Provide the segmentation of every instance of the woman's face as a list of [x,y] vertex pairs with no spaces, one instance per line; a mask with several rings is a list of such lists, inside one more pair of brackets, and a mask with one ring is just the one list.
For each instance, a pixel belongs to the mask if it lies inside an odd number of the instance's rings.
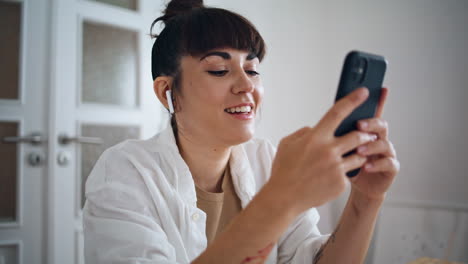
[[176,97],[176,117],[178,125],[179,135],[189,140],[195,140],[199,143],[220,146],[233,146],[248,141],[254,134],[256,113],[262,99],[264,90],[258,73],[259,59],[247,52],[233,49],[226,48],[213,50],[199,57],[185,56],[181,58],[181,95]]

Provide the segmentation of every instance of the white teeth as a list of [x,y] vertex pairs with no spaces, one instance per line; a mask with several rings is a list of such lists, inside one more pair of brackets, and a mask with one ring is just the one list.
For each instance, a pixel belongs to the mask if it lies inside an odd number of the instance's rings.
[[250,106],[244,106],[240,107],[235,107],[226,109],[227,112],[232,113],[237,113],[235,112],[239,113],[241,112],[245,113],[249,113],[252,109],[252,107]]

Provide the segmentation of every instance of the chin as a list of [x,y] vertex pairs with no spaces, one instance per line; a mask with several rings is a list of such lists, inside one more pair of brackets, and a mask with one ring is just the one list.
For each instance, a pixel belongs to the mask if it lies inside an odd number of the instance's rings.
[[228,135],[230,136],[228,140],[230,146],[238,145],[244,143],[248,141],[254,137],[254,132],[256,132],[252,129],[246,129],[241,132],[241,133],[232,134]]

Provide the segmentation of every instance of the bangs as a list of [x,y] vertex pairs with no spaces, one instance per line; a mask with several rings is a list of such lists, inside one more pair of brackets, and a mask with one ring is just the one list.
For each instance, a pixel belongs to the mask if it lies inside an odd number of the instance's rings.
[[212,8],[201,8],[181,17],[181,34],[180,51],[184,54],[194,56],[200,56],[211,50],[219,48],[231,48],[248,52],[250,55],[255,55],[261,62],[265,54],[265,45],[263,39],[257,30],[248,20],[241,16],[224,9]]
[[230,48],[247,52],[249,59],[257,57],[261,63],[263,59],[266,51],[265,44],[263,39],[255,27],[245,18],[237,14],[224,9],[199,7],[201,8],[195,8],[188,12],[169,17],[165,16],[160,17],[154,21],[151,27],[158,21],[163,21],[166,25],[159,35],[151,35],[157,37],[152,49],[152,72],[153,80],[157,77],[163,75],[176,76],[179,68],[181,56],[189,55],[194,57],[201,56],[215,49],[226,48]]

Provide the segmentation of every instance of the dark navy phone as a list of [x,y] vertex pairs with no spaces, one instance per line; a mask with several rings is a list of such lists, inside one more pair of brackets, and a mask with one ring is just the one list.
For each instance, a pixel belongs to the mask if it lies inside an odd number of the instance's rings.
[[[357,129],[357,122],[362,119],[366,119],[374,117],[376,112],[381,93],[381,89],[387,65],[387,62],[383,56],[357,51],[352,51],[347,54],[344,62],[335,102],[350,93],[354,90],[361,87],[367,87],[369,91],[369,96],[365,102],[356,109],[343,121],[335,132],[335,136],[339,137],[352,131]],[[347,177],[354,177],[359,173],[360,169],[356,169],[347,173]],[[352,150],[344,155],[344,157],[354,154],[356,150]]]

